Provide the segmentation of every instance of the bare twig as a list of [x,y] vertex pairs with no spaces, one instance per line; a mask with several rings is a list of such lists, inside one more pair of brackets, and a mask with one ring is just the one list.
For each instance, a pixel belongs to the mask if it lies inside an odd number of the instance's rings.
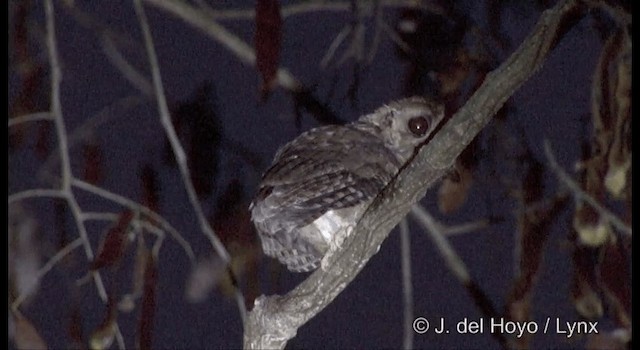
[[49,112],[40,112],[36,113],[32,113],[8,119],[8,128],[22,123],[38,121],[50,121],[54,119],[54,116]]
[[111,63],[121,72],[122,76],[147,97],[153,97],[153,88],[150,82],[128,62],[120,52],[110,36],[106,34],[103,34],[101,40],[102,47],[105,54]]
[[192,263],[195,263],[195,256],[191,246],[171,224],[160,215],[147,207],[129,199],[106,190],[81,180],[73,178],[72,185],[99,196],[105,199],[112,201],[128,208],[134,211],[138,211],[149,217],[153,222],[161,227],[165,231],[179,244],[180,244]]
[[[60,96],[60,85],[62,78],[58,57],[57,46],[55,31],[55,24],[53,4],[51,0],[46,0],[45,5],[47,36],[46,34],[51,74],[51,113],[54,118],[62,169],[61,174],[61,191],[64,192],[66,201],[70,209],[77,227],[79,236],[82,242],[87,260],[91,261],[94,257],[92,248],[86,230],[84,223],[81,219],[81,210],[73,193],[71,187],[72,172],[71,169],[67,136],[61,105]],[[107,294],[100,273],[96,271],[91,272],[97,291],[102,301],[105,305],[108,301]],[[116,321],[115,325],[117,342],[120,348],[124,348],[124,341],[119,326]]]
[[[337,1],[321,1],[309,1],[288,5],[282,6],[281,13],[282,18],[284,18],[311,13],[326,12],[343,12],[350,11],[352,7],[352,1],[347,1],[343,2]],[[216,20],[252,20],[255,16],[255,9],[214,9],[207,6],[207,10],[212,18]],[[379,6],[386,8],[396,8],[421,9],[435,13],[443,13],[442,9],[436,5],[426,2],[411,0],[389,0],[385,1],[379,1]],[[373,10],[370,6],[364,6],[364,13],[370,16]]]
[[[201,30],[228,49],[244,63],[254,66],[256,65],[256,57],[255,52],[252,47],[233,34],[197,8],[190,5],[185,2],[174,0],[145,0],[145,2],[170,13],[180,18],[189,24]],[[286,68],[279,68],[277,74],[277,81],[280,86],[288,91],[295,92],[302,90],[302,85]]]
[[[160,116],[161,123],[170,142],[174,156],[179,167],[183,182],[191,204],[197,216],[201,230],[209,240],[219,257],[228,265],[231,260],[229,254],[209,224],[205,216],[196,193],[193,185],[184,150],[181,145],[172,123],[163,88],[159,65],[146,15],[141,0],[134,0],[135,9],[138,17],[143,34],[146,49],[152,74],[154,90]],[[244,324],[246,310],[243,297],[236,295],[236,298],[241,316]],[[236,289],[236,294],[240,293],[239,289]]]
[[544,148],[547,159],[552,169],[556,174],[559,180],[567,186],[573,194],[577,201],[584,201],[590,205],[604,218],[619,230],[624,233],[630,236],[632,235],[632,229],[613,213],[602,205],[590,195],[583,191],[580,187],[562,168],[557,162],[555,158],[549,141],[545,139],[544,144]]
[[491,220],[487,219],[481,219],[476,221],[448,226],[442,231],[445,236],[453,236],[457,235],[471,232],[479,230],[488,227]]
[[[39,281],[61,261],[65,257],[77,248],[83,245],[83,240],[79,237],[61,249],[57,251],[55,255],[51,257],[47,263],[38,270],[34,277],[34,281]],[[22,303],[29,295],[28,291],[24,291],[15,298],[11,304],[11,307],[14,312],[18,310],[18,308]]]
[[411,247],[409,226],[406,218],[401,221],[399,225],[401,241],[401,258],[402,276],[403,298],[403,349],[413,349],[413,338],[414,332],[413,323],[414,319],[413,306],[413,291],[411,271]]
[[8,196],[8,204],[10,205],[19,201],[32,198],[49,198],[47,197],[56,198],[66,198],[66,193],[62,191],[58,190],[46,189],[30,189],[28,190],[22,191]]
[[466,285],[471,281],[470,275],[465,264],[455,251],[443,233],[442,226],[423,208],[420,205],[416,204],[411,209],[412,216],[423,226],[431,239],[435,244],[445,261],[448,267],[454,274],[461,284]]
[[[139,105],[145,100],[142,96],[128,96],[120,99],[101,110],[93,116],[85,121],[78,127],[68,134],[67,141],[67,146],[70,150],[78,144],[86,140],[97,128],[118,117],[124,115],[123,111]],[[52,153],[39,169],[37,176],[39,180],[52,180],[57,179],[57,176],[51,175],[51,168],[59,162],[60,158],[59,153]]]

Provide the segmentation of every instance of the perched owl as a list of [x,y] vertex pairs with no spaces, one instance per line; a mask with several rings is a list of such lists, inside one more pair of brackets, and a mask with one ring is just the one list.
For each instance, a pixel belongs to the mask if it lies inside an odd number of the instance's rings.
[[276,258],[293,272],[304,272],[316,269],[330,248],[336,249],[351,232],[370,203],[412,156],[416,147],[427,139],[444,117],[444,107],[438,103],[419,97],[413,97],[390,103],[350,124],[318,127],[302,134],[279,149],[271,166],[264,174],[257,194],[250,206],[251,216],[261,239],[263,249],[266,255]]

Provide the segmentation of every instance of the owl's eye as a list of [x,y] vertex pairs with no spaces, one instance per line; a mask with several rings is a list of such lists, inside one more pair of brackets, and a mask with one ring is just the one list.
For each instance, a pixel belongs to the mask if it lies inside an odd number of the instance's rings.
[[423,116],[418,116],[420,117],[415,117],[410,119],[408,122],[408,127],[411,132],[412,133],[417,137],[421,137],[425,135],[429,128],[429,123],[427,119]]

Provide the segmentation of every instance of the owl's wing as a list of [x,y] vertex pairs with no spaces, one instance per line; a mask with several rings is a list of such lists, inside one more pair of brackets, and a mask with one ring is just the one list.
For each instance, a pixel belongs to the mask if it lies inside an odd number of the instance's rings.
[[276,215],[280,221],[285,221],[299,227],[312,222],[330,209],[339,209],[354,206],[370,200],[388,183],[397,170],[396,160],[378,139],[369,134],[349,128],[331,126],[313,130],[301,136],[281,149],[277,154],[275,162],[264,174],[256,201],[265,201],[264,205],[269,208],[270,215]]

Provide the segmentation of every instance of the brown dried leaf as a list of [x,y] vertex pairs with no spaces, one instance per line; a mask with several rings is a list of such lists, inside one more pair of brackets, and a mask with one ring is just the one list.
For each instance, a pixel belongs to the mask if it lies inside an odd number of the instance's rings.
[[[538,276],[544,253],[544,245],[548,236],[548,228],[552,220],[566,203],[566,198],[556,198],[552,204],[544,208],[532,211],[522,211],[518,218],[519,240],[520,249],[519,274],[514,280],[506,303],[507,315],[510,320],[520,322],[530,320],[531,298]],[[517,339],[510,339],[511,347],[521,348],[530,346],[531,335],[527,334]],[[524,181],[537,181],[531,178],[541,174],[534,165],[530,170]],[[524,197],[526,205],[534,202],[525,200],[528,196],[531,200],[539,197],[530,195]]]
[[27,211],[19,205],[14,205],[10,207],[8,214],[9,222],[8,228],[9,232],[8,272],[10,290],[15,298],[18,295],[23,295],[32,296],[36,294],[40,286],[40,281],[38,277],[38,272],[42,264],[42,260],[39,241],[37,236],[38,224],[35,218]]
[[447,177],[443,180],[438,192],[438,205],[440,212],[447,214],[457,210],[465,203],[469,190],[473,183],[473,179],[470,169],[463,167],[457,167],[457,175],[454,179]]
[[141,173],[142,197],[142,204],[154,211],[157,212],[159,207],[159,198],[158,194],[159,186],[156,172],[150,164],[145,164],[142,169]]
[[27,349],[31,350],[40,349],[48,349],[47,345],[31,322],[23,316],[14,316],[13,318],[14,328],[14,332],[12,336],[16,349]]
[[602,260],[597,267],[603,290],[612,308],[612,311],[620,326],[630,329],[631,325],[631,275],[630,264],[627,255],[619,240],[615,242],[612,240],[602,248],[603,252]]
[[215,187],[215,181],[217,177],[219,162],[219,150],[222,136],[215,105],[213,85],[205,81],[194,93],[189,99],[178,104],[173,115],[173,119],[181,124],[180,136],[186,150],[194,188],[199,197],[210,195]]
[[601,298],[589,284],[582,282],[573,296],[574,306],[579,315],[587,319],[597,319],[602,317],[604,311]]
[[151,257],[151,253],[143,241],[140,239],[138,242],[138,247],[136,251],[136,256],[134,269],[133,276],[133,289],[132,294],[136,296],[142,295],[143,291],[146,269],[147,271],[147,265]]
[[49,122],[38,122],[38,129],[35,146],[35,153],[40,160],[43,161],[48,157],[50,151],[51,141],[51,136],[53,128],[53,124]]
[[441,72],[435,73],[440,84],[440,93],[443,95],[453,95],[459,92],[462,86],[470,75],[473,63],[465,48],[458,48],[455,54],[455,59],[452,64],[448,66]]
[[597,289],[598,283],[595,278],[594,270],[595,266],[595,258],[598,248],[589,247],[579,244],[574,249],[572,257],[573,268],[572,281],[572,298],[576,311],[584,318],[591,320],[600,318],[603,314],[603,305],[599,293]]
[[155,257],[151,254],[147,260],[144,276],[143,292],[137,335],[137,348],[142,349],[151,349],[152,347],[153,321],[155,312],[156,301],[156,297],[155,293],[157,285],[157,269]]
[[91,349],[100,350],[109,348],[113,342],[116,333],[117,309],[112,298],[109,298],[107,305],[105,316],[101,324],[92,332],[89,340]]
[[631,164],[631,125],[630,127],[631,116],[631,42],[627,32],[620,31],[618,35],[622,36],[619,47],[617,47],[618,54],[617,65],[617,74],[612,74],[613,86],[612,102],[611,103],[616,122],[613,131],[613,138],[609,152],[607,173],[605,177],[605,187],[614,198],[623,199],[627,196],[630,196],[630,191],[624,191],[630,187],[629,181]]
[[632,336],[630,331],[626,329],[617,329],[607,332],[600,332],[596,334],[587,334],[587,341],[585,345],[585,350],[621,350],[630,349]]
[[603,219],[599,213],[589,205],[580,202],[577,206],[573,221],[573,227],[576,232],[581,243],[587,246],[594,247],[600,246],[608,241],[612,234],[611,228],[609,222],[605,219]]
[[217,255],[199,262],[195,265],[190,273],[185,290],[185,295],[188,302],[197,303],[204,302],[213,289],[219,285],[221,280],[225,277],[227,271],[225,265],[226,265]]
[[67,327],[67,333],[72,342],[76,345],[77,348],[81,348],[84,343],[83,326],[83,322],[82,315],[80,311],[76,305],[74,305],[70,313],[69,323]]
[[104,267],[111,266],[115,263],[120,260],[124,253],[127,241],[127,234],[129,230],[129,226],[135,214],[131,211],[126,211],[121,214],[119,221],[112,227],[108,230],[100,246],[96,257],[90,266],[90,270],[96,270]]
[[282,19],[280,13],[280,6],[278,0],[258,0],[256,3],[256,31],[254,39],[254,43],[256,54],[256,65],[258,70],[262,76],[263,83],[261,88],[263,99],[275,86],[280,56],[282,36]]
[[323,125],[340,125],[345,124],[345,121],[341,119],[331,110],[327,104],[317,99],[309,89],[299,89],[293,93],[294,105],[294,111],[296,115],[296,124],[299,128],[303,110],[308,113],[318,122]]
[[84,171],[84,180],[92,184],[96,184],[102,180],[103,174],[103,155],[101,147],[96,143],[88,143],[83,146],[83,155],[85,164]]

